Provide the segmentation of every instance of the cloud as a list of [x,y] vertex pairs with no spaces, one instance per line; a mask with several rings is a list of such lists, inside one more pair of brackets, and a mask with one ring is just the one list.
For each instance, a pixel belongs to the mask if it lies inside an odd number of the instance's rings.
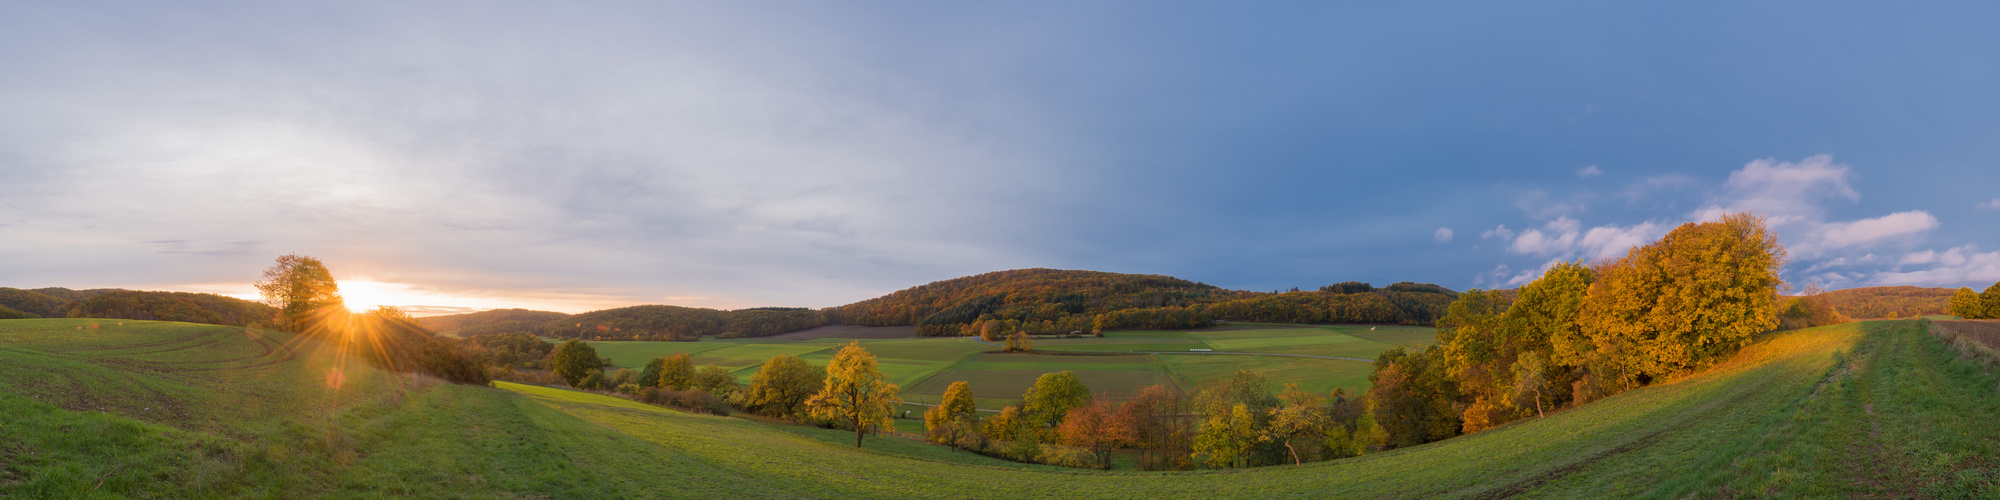
[[1979,253],[1974,251],[1975,247],[1968,245],[1939,252],[1928,250],[1907,254],[1897,262],[1904,265],[1921,264],[1935,264],[1926,269],[1908,271],[1894,270],[1876,273],[1866,279],[1867,283],[1875,285],[1957,286],[1989,284],[2000,280],[2000,251]]
[[1588,193],[1582,193],[1564,200],[1558,200],[1545,191],[1537,189],[1531,189],[1516,197],[1515,206],[1535,219],[1548,219],[1574,216],[1586,211],[1588,201],[1590,197]]
[[1487,272],[1474,277],[1474,285],[1491,289],[1502,289],[1515,288],[1537,280],[1550,269],[1557,264],[1563,261],[1562,259],[1551,259],[1537,268],[1515,271],[1510,266],[1502,264]]
[[1452,230],[1448,228],[1439,228],[1434,232],[1433,239],[1434,242],[1442,244],[1451,242],[1454,234]]
[[1817,249],[1829,249],[1871,245],[1888,239],[1914,235],[1939,227],[1939,221],[1927,212],[1919,210],[1894,213],[1880,217],[1823,224],[1818,227],[1813,241],[1807,243]]
[[1840,198],[1857,202],[1861,194],[1848,184],[1849,166],[1834,164],[1831,156],[1822,154],[1809,157],[1796,163],[1763,159],[1750,162],[1730,176],[1724,187],[1726,192],[1716,204],[1698,210],[1690,217],[1698,221],[1713,220],[1716,214],[1727,212],[1749,212],[1765,217],[1772,226],[1779,226],[1821,217],[1825,211],[1821,203],[1828,198]]
[[1503,224],[1481,233],[1481,239],[1488,239],[1497,238],[1505,240],[1509,240],[1513,239],[1516,233]]
[[1580,178],[1586,178],[1600,176],[1604,173],[1600,168],[1594,165],[1591,165],[1575,171],[1575,175]]
[[2000,198],[1995,198],[1993,200],[1975,205],[1975,209],[1981,209],[2000,210]]
[[1540,256],[1554,256],[1561,258],[1582,257],[1588,259],[1601,259],[1614,258],[1624,254],[1631,247],[1646,244],[1664,235],[1668,226],[1653,221],[1649,221],[1629,226],[1605,225],[1583,230],[1579,221],[1565,217],[1546,223],[1543,228],[1523,230],[1514,238],[1508,249],[1513,253]]

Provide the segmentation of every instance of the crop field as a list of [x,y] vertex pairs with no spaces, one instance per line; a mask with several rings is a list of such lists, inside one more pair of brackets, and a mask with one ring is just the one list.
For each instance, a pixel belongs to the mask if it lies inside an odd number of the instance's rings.
[[340,389],[329,389],[327,372],[338,364],[317,342],[280,333],[200,325],[136,322],[79,333],[89,320],[0,320],[0,444],[0,497],[238,497],[242,496],[541,497],[644,497],[648,496],[906,498],[912,497],[1213,498],[1218,497],[1355,496],[1375,498],[1544,497],[1991,497],[2000,493],[2000,399],[2000,376],[1983,364],[1962,360],[1915,321],[1865,322],[1770,334],[1715,368],[1577,407],[1439,443],[1328,462],[1233,471],[1149,472],[1067,470],[996,462],[912,441],[873,437],[859,450],[823,429],[781,428],[760,420],[694,415],[595,394],[503,383],[494,389],[427,382],[350,365]]
[[1336,388],[1344,388],[1349,395],[1365,392],[1370,386],[1368,379],[1373,370],[1373,364],[1355,361],[1293,357],[1230,355],[1161,355],[1157,357],[1184,387],[1197,387],[1203,383],[1231,378],[1238,370],[1249,370],[1263,375],[1271,382],[1274,393],[1281,390],[1286,382],[1298,382],[1303,390],[1325,394]]
[[1130,394],[1148,385],[1160,384],[1172,387],[1174,383],[1152,356],[1084,356],[981,353],[974,355],[906,391],[915,395],[941,395],[952,382],[966,380],[975,398],[994,400],[1019,399],[1041,374],[1065,370],[1074,371],[1082,382],[1096,392],[1108,393],[1116,397]]
[[[1256,324],[1190,331],[1113,331],[1102,337],[1035,339],[1036,351],[1053,352],[1111,353],[1125,351],[1175,353],[1194,349],[1352,358],[1343,360],[1296,357],[1210,354],[1166,354],[1135,356],[1094,356],[996,354],[996,347],[967,338],[914,338],[862,339],[890,381],[902,387],[906,401],[934,404],[952,381],[968,380],[982,409],[997,409],[1016,399],[1043,373],[1072,370],[1094,391],[1122,396],[1156,383],[1184,390],[1233,376],[1237,370],[1250,370],[1268,376],[1274,390],[1291,381],[1318,393],[1340,387],[1352,392],[1366,391],[1372,364],[1364,361],[1398,345],[1382,341],[1425,344],[1434,338],[1434,328],[1351,325],[1328,326]],[[740,339],[706,340],[699,342],[591,342],[618,367],[639,368],[650,358],[681,351],[692,354],[697,365],[714,364],[730,369],[741,383],[748,383],[765,360],[780,354],[798,355],[807,362],[824,365],[848,339],[828,336],[804,340]]]

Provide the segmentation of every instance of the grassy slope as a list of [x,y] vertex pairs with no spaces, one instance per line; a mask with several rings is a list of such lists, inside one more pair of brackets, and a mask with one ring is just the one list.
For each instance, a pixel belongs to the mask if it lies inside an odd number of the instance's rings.
[[[298,359],[253,377],[152,372],[100,351],[62,353],[33,335],[6,335],[15,320],[0,322],[0,397],[0,496],[85,496],[92,491],[137,497],[228,496],[612,497],[689,496],[760,497],[1245,497],[1346,494],[1380,497],[1451,497],[1517,493],[1535,496],[1951,495],[1958,493],[2000,494],[1995,436],[2000,434],[2000,376],[1954,358],[1910,321],[1851,324],[1768,336],[1722,367],[1690,378],[1630,392],[1589,406],[1430,445],[1326,463],[1236,471],[1153,473],[1053,470],[959,460],[947,450],[907,442],[857,450],[807,429],[777,430],[761,422],[687,414],[595,395],[509,384],[506,391],[475,387],[414,384],[363,369],[349,370],[353,396],[326,412],[283,402],[324,393],[315,371],[326,366],[309,341],[294,341]],[[61,403],[72,406],[115,399],[135,383],[161,391],[168,402],[191,403],[265,401],[237,419],[205,414],[159,419],[120,405],[105,412],[68,411],[40,401],[56,394],[28,381],[84,379],[61,389],[93,396]],[[164,336],[188,337],[190,332],[165,328]],[[221,396],[218,387],[241,388]]]

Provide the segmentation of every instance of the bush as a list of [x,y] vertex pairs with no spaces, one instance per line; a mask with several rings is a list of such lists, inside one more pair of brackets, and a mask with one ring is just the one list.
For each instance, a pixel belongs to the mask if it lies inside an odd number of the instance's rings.
[[1082,448],[1052,444],[1040,444],[1039,449],[1039,461],[1049,465],[1077,468],[1100,468],[1097,459],[1090,451]]

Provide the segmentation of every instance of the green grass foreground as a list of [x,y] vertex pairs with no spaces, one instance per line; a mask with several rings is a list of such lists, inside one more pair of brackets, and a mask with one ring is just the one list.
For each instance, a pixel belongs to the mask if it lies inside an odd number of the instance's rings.
[[77,330],[84,320],[0,320],[0,497],[49,498],[95,497],[778,498],[1063,498],[1454,497],[1985,496],[2000,494],[2000,378],[1987,366],[1961,360],[1912,321],[1866,322],[1767,335],[1721,367],[1577,408],[1419,447],[1315,464],[1242,470],[1163,473],[1070,470],[1006,463],[906,440],[870,439],[866,450],[830,442],[813,429],[749,419],[693,415],[594,394],[501,383],[498,389],[423,382],[350,365],[342,390],[328,390],[323,372],[339,362],[315,342],[285,334],[189,324],[128,322],[128,330]]

